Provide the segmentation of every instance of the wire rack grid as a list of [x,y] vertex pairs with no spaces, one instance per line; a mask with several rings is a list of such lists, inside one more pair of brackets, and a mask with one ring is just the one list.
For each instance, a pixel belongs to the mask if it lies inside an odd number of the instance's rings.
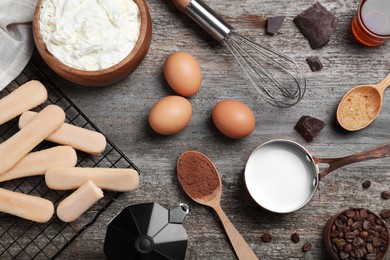
[[[105,196],[86,213],[73,223],[64,223],[55,216],[48,222],[41,224],[26,220],[3,213],[0,213],[0,259],[53,259],[57,257],[84,231],[95,222],[100,215],[119,197],[120,193],[110,192],[105,192]],[[32,63],[29,63],[21,75],[5,89],[0,92],[0,98],[5,96],[24,83],[33,79],[41,81],[48,88],[49,98],[45,103],[36,109],[37,112],[49,104],[55,104],[63,108],[66,113],[66,122],[75,125],[85,128],[101,132],[87,117],[67,96]],[[73,191],[57,191],[49,189],[46,185],[43,176],[34,176],[36,177],[23,178],[0,183],[0,187],[10,190],[38,196],[51,200],[56,205]],[[78,167],[130,168],[134,169],[139,173],[138,169],[106,136],[107,142],[107,146],[104,152],[99,156],[91,156],[84,153],[78,152]],[[7,139],[18,131],[17,118],[0,126],[0,143]],[[54,145],[48,142],[42,142],[35,150],[45,149]]]

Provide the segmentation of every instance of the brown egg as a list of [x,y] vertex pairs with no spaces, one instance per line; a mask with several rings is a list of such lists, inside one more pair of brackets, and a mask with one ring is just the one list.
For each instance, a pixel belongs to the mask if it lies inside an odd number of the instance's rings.
[[161,99],[153,105],[149,113],[149,123],[153,130],[160,134],[165,135],[172,135],[182,130],[187,126],[191,119],[192,115],[192,107],[189,101],[183,97],[177,96],[168,96]]
[[253,111],[247,106],[241,102],[236,100],[225,100],[220,102],[216,105],[212,111],[212,118],[214,123],[219,130],[225,135],[233,139],[239,139],[247,136],[251,134],[255,127],[255,119]]
[[170,55],[167,59],[164,65],[164,74],[166,79],[168,83],[175,92],[182,96],[189,97],[195,95],[199,90],[201,85],[202,79],[201,71],[199,66],[197,62],[194,57],[190,54],[186,52],[181,51],[177,51]]

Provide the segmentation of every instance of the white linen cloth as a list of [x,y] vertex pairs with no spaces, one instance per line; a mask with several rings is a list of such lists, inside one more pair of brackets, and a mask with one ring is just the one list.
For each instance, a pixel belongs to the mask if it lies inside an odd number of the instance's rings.
[[32,21],[37,0],[0,0],[0,91],[4,88],[21,73],[30,59],[34,48],[34,43],[32,33]]

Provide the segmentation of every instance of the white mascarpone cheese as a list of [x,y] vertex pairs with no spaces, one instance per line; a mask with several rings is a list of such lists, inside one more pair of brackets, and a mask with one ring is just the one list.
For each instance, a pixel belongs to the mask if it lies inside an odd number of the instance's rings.
[[71,67],[83,70],[99,70],[110,67],[120,62],[132,51],[139,36],[141,24],[140,17],[140,12],[138,7],[133,0],[43,0],[40,12],[40,31],[48,51],[63,63]]

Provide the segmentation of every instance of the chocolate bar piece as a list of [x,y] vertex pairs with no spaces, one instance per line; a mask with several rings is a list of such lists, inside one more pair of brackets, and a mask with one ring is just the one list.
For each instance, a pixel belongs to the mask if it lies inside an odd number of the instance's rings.
[[308,57],[306,60],[310,67],[313,72],[316,71],[318,71],[322,69],[323,67],[323,65],[320,60],[318,56],[310,56],[312,57]]
[[285,18],[285,16],[276,16],[274,17],[269,17],[267,18],[266,27],[266,34],[271,35],[273,35],[279,31],[282,25]]
[[319,132],[324,128],[326,124],[322,121],[316,118],[308,116],[302,116],[297,123],[294,128],[297,132],[301,134],[304,139],[309,142],[313,141],[313,138],[318,135]]
[[293,21],[299,29],[303,35],[307,38],[312,49],[316,49],[322,47],[328,43],[336,28],[338,23],[338,19],[330,12],[318,2],[312,6],[295,17]]

